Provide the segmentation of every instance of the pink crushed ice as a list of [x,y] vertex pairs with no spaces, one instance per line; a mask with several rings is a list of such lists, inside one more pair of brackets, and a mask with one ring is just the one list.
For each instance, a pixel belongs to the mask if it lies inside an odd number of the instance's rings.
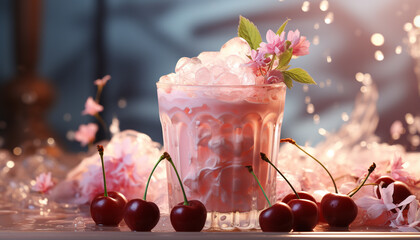
[[250,59],[246,56],[251,56],[251,50],[249,44],[243,39],[239,37],[232,38],[222,46],[219,52],[202,52],[196,57],[191,58],[185,57],[181,58],[176,65],[175,72],[161,77],[159,81],[161,83],[167,83],[187,85],[253,85],[261,81],[253,72],[253,69],[247,65]]

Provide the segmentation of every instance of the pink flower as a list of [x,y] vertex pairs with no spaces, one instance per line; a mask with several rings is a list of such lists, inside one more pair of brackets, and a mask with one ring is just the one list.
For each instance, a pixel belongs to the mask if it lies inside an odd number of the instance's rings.
[[284,82],[284,77],[282,72],[278,70],[271,70],[268,74],[266,78],[265,79],[265,84],[270,84]]
[[90,115],[94,116],[95,115],[99,112],[103,111],[103,106],[95,102],[92,97],[89,97],[86,102],[85,104],[85,108],[83,112],[81,113],[84,115]]
[[285,33],[283,32],[279,35],[278,35],[271,30],[267,30],[266,37],[267,43],[264,42],[260,43],[260,47],[258,50],[264,53],[269,54],[280,55],[285,49],[284,50],[285,37]]
[[111,78],[111,76],[109,75],[104,76],[102,79],[98,79],[94,81],[94,84],[98,86],[103,87]]
[[245,65],[252,68],[257,69],[261,67],[265,67],[270,61],[270,58],[266,58],[265,55],[265,54],[267,54],[260,50],[256,51],[257,50],[251,50],[251,61]]
[[369,218],[374,219],[380,217],[384,213],[396,208],[404,206],[408,204],[415,199],[415,195],[411,195],[403,201],[397,205],[393,203],[393,198],[392,196],[394,192],[394,183],[389,184],[386,188],[382,188],[383,183],[381,183],[379,187],[380,194],[381,196],[381,200],[375,197],[369,196],[363,197],[357,200],[356,199],[356,204],[361,208],[366,209],[368,214]]
[[395,154],[393,159],[390,163],[390,168],[389,172],[391,176],[392,177],[396,180],[398,180],[404,182],[409,185],[412,186],[416,185],[416,181],[415,177],[411,176],[410,175],[408,171],[403,167],[404,161],[403,163],[402,157],[396,154]]
[[397,217],[393,220],[391,222],[390,226],[396,228],[400,231],[405,232],[411,232],[420,231],[420,214],[419,201],[415,199],[408,205],[409,207],[407,215],[407,218],[404,218],[403,212],[406,206],[405,206],[401,209],[396,209],[397,211]]
[[90,123],[86,125],[83,125],[85,124],[80,125],[78,130],[75,134],[75,140],[80,141],[82,146],[85,146],[90,143],[94,141],[95,139],[96,132],[98,131],[98,125],[94,123]]
[[301,56],[309,54],[309,49],[310,43],[307,39],[306,41],[306,37],[304,36],[302,36],[301,38],[299,30],[295,30],[293,33],[293,31],[289,31],[287,36],[287,40],[291,42],[291,43],[290,47],[293,48],[293,55],[296,56]]
[[33,185],[32,190],[43,193],[45,193],[51,189],[54,185],[54,184],[51,179],[51,172],[47,172],[49,173],[42,173],[37,177],[36,178],[36,182],[34,186]]

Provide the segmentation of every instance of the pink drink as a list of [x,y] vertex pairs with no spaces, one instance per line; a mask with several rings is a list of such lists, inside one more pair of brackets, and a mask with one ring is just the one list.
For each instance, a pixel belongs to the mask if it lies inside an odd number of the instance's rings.
[[[259,153],[264,152],[275,164],[277,160],[281,127],[283,116],[286,88],[283,83],[267,85],[212,85],[202,86],[180,85],[165,83],[157,83],[160,118],[162,126],[165,151],[169,152],[179,172],[189,199],[197,199],[203,202],[209,213],[206,228],[221,229],[230,229],[237,228],[246,229],[258,227],[258,211],[264,209],[268,204],[256,182],[245,167],[251,164],[270,200],[275,201],[275,186],[276,173],[268,164],[260,159]],[[174,171],[168,167],[169,195],[170,209],[176,204],[183,201],[182,193]]]

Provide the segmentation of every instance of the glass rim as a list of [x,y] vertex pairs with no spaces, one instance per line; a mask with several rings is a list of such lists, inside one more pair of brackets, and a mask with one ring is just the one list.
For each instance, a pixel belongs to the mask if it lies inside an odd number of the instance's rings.
[[217,84],[213,85],[193,84],[188,84],[168,83],[156,82],[156,86],[159,88],[160,87],[168,86],[172,87],[176,87],[197,88],[203,88],[207,87],[208,88],[251,88],[249,87],[256,88],[265,88],[282,87],[286,87],[286,85],[284,82],[268,84],[261,84],[245,85],[241,84],[231,85]]

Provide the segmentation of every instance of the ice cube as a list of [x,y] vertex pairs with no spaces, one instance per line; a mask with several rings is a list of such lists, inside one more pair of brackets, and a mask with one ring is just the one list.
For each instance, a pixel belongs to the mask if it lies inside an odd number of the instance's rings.
[[170,74],[162,76],[159,80],[159,82],[166,83],[170,83],[174,84],[178,83],[178,76],[174,73],[170,73]]
[[236,55],[231,55],[227,57],[225,61],[229,69],[237,69],[241,67],[242,65],[246,63],[243,58],[240,57]]
[[190,58],[187,57],[183,57],[179,59],[177,63],[175,68],[175,72],[179,72],[183,67],[186,64],[190,62]]
[[212,72],[208,69],[205,67],[201,67],[203,68],[198,69],[196,73],[195,74],[195,83],[202,85],[208,85],[212,83],[214,79],[213,76]]
[[209,70],[213,73],[211,74],[215,77],[213,78],[218,78],[222,73],[228,71],[225,67],[217,65],[215,66],[210,67],[210,69]]
[[228,56],[232,55],[236,55],[241,57],[245,57],[251,53],[251,49],[249,45],[244,39],[239,37],[236,37],[229,40],[229,41],[224,44],[220,50],[221,55]]
[[219,58],[219,52],[211,51],[207,51],[209,52],[203,52],[198,55],[198,57],[201,61],[202,63],[206,65],[209,64],[214,64],[215,61],[216,63]]
[[230,72],[224,72],[218,77],[216,83],[222,85],[237,85],[241,84],[240,80],[239,80],[238,76]]

